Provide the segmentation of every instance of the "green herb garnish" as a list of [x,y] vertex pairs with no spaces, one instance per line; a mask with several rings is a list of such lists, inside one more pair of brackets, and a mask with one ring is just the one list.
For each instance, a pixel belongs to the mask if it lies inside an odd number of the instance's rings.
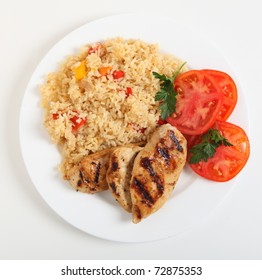
[[201,136],[201,142],[198,144],[192,147],[189,152],[191,155],[189,163],[191,164],[195,164],[201,161],[202,160],[206,162],[210,158],[212,158],[215,154],[217,148],[222,145],[227,146],[233,146],[227,139],[222,136],[218,129],[214,129],[210,128],[206,133]]
[[176,101],[177,101],[176,97],[177,93],[174,88],[174,82],[183,67],[186,63],[187,62],[184,62],[175,73],[171,78],[168,78],[164,75],[162,75],[156,72],[152,72],[155,78],[159,79],[161,82],[160,91],[156,93],[155,100],[156,101],[162,101],[159,106],[159,108],[161,112],[161,118],[164,120],[170,116],[173,112],[176,112]]

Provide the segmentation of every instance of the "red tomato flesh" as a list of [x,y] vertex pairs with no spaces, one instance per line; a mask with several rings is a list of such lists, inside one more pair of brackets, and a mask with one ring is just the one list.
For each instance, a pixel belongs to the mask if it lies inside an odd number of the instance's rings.
[[222,105],[223,99],[223,94],[220,89],[211,76],[200,70],[192,70],[181,74],[176,79],[174,85],[177,95],[176,112],[166,119],[168,123],[178,128],[182,133],[190,135],[198,135],[207,131],[214,123]]
[[[228,181],[235,177],[244,167],[249,157],[250,153],[250,145],[248,137],[243,129],[233,124],[226,122],[216,121],[213,128],[215,128],[219,130],[223,137],[224,137],[234,146],[225,146],[223,145],[218,147],[215,154],[213,158],[209,158],[207,162],[201,161],[195,164],[190,164],[190,167],[199,175],[207,179],[215,181],[222,182]],[[200,141],[200,137],[195,136],[191,136],[191,138],[187,137],[189,145],[189,149]]]
[[220,110],[217,116],[217,120],[226,121],[233,111],[236,105],[238,97],[237,88],[235,83],[233,79],[227,74],[221,71],[208,69],[206,69],[202,72],[209,74],[214,80],[220,88],[223,94],[223,102]]

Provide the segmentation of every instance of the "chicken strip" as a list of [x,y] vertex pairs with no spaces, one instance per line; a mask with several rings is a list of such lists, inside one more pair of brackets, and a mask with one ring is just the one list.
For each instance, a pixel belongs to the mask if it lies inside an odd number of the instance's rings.
[[137,223],[162,207],[172,192],[175,186],[186,161],[187,148],[186,147],[186,140],[182,134],[174,127],[168,124],[166,124],[159,127],[153,134],[143,150],[139,152],[134,162],[131,181],[130,189],[132,205],[132,218],[134,223]]
[[131,212],[132,208],[131,198],[130,193],[130,186],[131,174],[133,166],[134,160],[137,154],[142,148],[136,145],[129,144],[131,145],[117,147],[111,154],[109,160],[109,167],[106,176],[107,181],[109,188],[116,200],[126,211]]
[[106,173],[108,168],[110,155],[113,149],[106,149],[95,153],[85,156],[82,160],[77,166],[73,167],[69,173],[69,181],[72,186],[78,191],[92,194],[98,192],[103,191],[109,189],[106,180]]

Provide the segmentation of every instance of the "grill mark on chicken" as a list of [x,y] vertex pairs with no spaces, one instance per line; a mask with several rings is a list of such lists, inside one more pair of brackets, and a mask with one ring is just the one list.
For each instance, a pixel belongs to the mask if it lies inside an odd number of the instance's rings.
[[141,212],[139,208],[136,206],[134,206],[133,211],[134,213],[135,211],[136,216],[138,219],[139,221],[142,217]]
[[87,184],[90,183],[90,180],[83,175],[83,172],[80,168],[79,174],[81,181]]
[[141,166],[148,170],[150,174],[151,177],[154,177],[155,175],[155,173],[150,163],[150,159],[147,157],[143,158],[141,160]]
[[171,139],[175,144],[178,151],[182,153],[183,152],[183,148],[179,142],[179,141],[176,137],[173,131],[169,131],[169,135]]
[[170,156],[168,152],[168,149],[162,148],[158,146],[157,147],[157,151],[164,159],[165,161],[169,166],[170,162]]
[[100,172],[101,167],[101,163],[99,161],[96,168],[95,178],[94,181],[97,185],[98,184]]
[[162,195],[164,191],[164,187],[161,180],[159,176],[155,176],[154,180],[157,186],[158,194],[159,194],[158,197],[162,196]]
[[114,161],[114,160],[113,158],[112,167],[112,171],[115,171],[113,172],[117,171],[118,167],[118,162]]
[[136,178],[134,178],[134,187],[137,193],[138,192],[145,200],[144,202],[150,207],[154,204],[154,200],[151,196],[149,192],[146,190],[144,185]]
[[116,187],[114,182],[111,182],[109,185],[114,193],[119,196],[119,195],[116,191]]
[[83,181],[84,178],[83,175],[82,171],[80,169],[79,174],[79,175],[82,181]]
[[164,187],[162,181],[159,176],[155,173],[151,165],[150,161],[151,160],[147,157],[141,159],[141,166],[149,171],[149,173],[153,180],[156,184],[159,196],[161,196],[162,195],[164,191]]

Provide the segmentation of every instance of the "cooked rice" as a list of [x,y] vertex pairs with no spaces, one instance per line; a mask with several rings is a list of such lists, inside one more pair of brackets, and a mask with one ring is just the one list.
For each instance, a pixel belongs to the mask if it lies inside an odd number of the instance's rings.
[[[158,108],[159,103],[154,100],[155,95],[160,87],[159,80],[152,75],[153,71],[171,77],[181,64],[180,60],[172,56],[159,52],[157,45],[146,43],[140,40],[125,40],[121,38],[114,38],[101,43],[106,50],[106,54],[101,53],[100,48],[96,53],[88,54],[90,47],[95,48],[96,44],[84,46],[78,54],[67,58],[61,65],[58,71],[48,74],[45,84],[41,86],[42,99],[41,104],[45,111],[44,124],[53,142],[60,147],[63,159],[60,170],[65,178],[68,170],[86,155],[109,147],[145,141],[156,127],[160,114]],[[80,80],[76,79],[74,69],[80,65],[85,60],[86,70],[86,76]],[[87,121],[75,133],[72,129],[73,124],[71,120],[74,115]],[[112,75],[114,70],[122,70],[126,74],[123,78],[115,80]],[[111,66],[112,70],[105,76],[100,75],[99,68]],[[126,97],[126,87],[132,88],[132,94]]]

